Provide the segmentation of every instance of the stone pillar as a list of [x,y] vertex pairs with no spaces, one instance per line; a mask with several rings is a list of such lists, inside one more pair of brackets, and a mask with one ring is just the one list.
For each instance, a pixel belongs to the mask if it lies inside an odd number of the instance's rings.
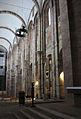
[[76,1],[74,0],[70,0],[72,1],[68,0],[68,8],[69,18],[70,32],[71,49],[72,59],[72,63],[73,77],[73,85],[76,86],[81,86],[81,33],[80,35],[81,31],[81,0]]
[[39,88],[39,98],[41,98],[42,97],[41,92],[41,51],[38,51],[38,56],[39,54],[38,58],[39,56],[38,63],[38,76]]
[[[65,85],[66,96],[67,94],[66,87],[71,86],[81,86],[81,34],[80,36],[81,28],[81,0],[76,1],[74,0],[61,0],[61,1],[59,0],[60,4],[61,21],[61,25],[62,29],[61,28],[62,34],[62,38],[63,42],[62,47],[63,45],[63,63],[64,67]],[[77,102],[81,102],[81,98],[80,100],[79,98]]]
[[44,66],[45,62],[44,55],[44,47],[45,49],[43,42],[44,44],[43,39],[43,34],[44,36],[43,31],[43,26],[44,28],[43,23],[43,14],[41,14],[41,21],[40,25],[41,23],[40,27],[41,31],[40,29],[40,33],[41,37],[40,38],[41,42],[40,40],[41,46],[40,44],[41,52],[40,56],[41,60],[40,64],[41,62],[41,88],[42,98],[44,98]]
[[57,16],[57,10],[56,12],[57,8],[56,4],[55,0],[54,0],[54,4],[52,8],[51,7],[51,11],[52,17],[51,15],[52,21],[52,60],[53,68],[52,66],[53,70],[52,68],[53,72],[53,97],[55,98],[59,98],[59,75],[58,62],[58,54],[59,50],[58,49],[58,33],[57,28],[58,30],[57,23],[58,25],[57,21],[58,23]]
[[55,53],[54,42],[54,8],[51,8],[51,17],[52,29],[52,72],[53,78],[52,83],[52,87],[53,91],[52,89],[53,94],[52,94],[54,99],[55,95],[55,55],[54,57]]
[[[69,1],[71,0],[68,0],[68,7],[69,19],[70,33],[71,47],[72,61],[72,65],[73,79],[73,86],[75,86],[80,87],[81,85],[81,33],[80,35],[81,31],[81,1],[79,0],[77,1],[73,0]],[[81,107],[81,96],[78,95],[74,95],[74,98],[75,104],[79,106],[80,105]]]
[[42,68],[41,64],[42,66],[41,59],[42,55],[40,54],[42,53],[41,50],[41,34],[42,36],[41,27],[41,15],[39,15],[38,21],[39,29],[38,27],[39,31],[38,29],[39,33],[38,31],[39,37],[39,51],[37,51],[38,55],[38,76],[39,88],[39,98],[42,98],[42,90],[41,87],[42,89],[41,84],[42,84],[41,81],[42,81],[41,76],[41,66]]

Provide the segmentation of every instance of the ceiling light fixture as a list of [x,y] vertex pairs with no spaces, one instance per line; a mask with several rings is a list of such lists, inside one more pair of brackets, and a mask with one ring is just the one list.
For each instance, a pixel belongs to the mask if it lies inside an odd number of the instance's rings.
[[15,36],[21,37],[25,37],[25,34],[28,33],[24,26],[23,26],[19,29],[17,29],[15,34],[17,35]]

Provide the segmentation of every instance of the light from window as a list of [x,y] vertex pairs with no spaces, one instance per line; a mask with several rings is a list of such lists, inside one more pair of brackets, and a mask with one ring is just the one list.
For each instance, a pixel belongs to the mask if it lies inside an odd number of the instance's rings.
[[49,23],[49,27],[51,24],[51,14],[50,7],[48,11]]

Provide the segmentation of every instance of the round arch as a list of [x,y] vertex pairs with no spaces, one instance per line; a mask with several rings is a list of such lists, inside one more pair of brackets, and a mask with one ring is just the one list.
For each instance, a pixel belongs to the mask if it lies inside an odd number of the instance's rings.
[[5,46],[1,45],[0,46],[1,47],[3,47],[6,51],[7,52],[8,52],[7,48]]
[[32,0],[35,4],[39,12],[39,2],[38,4],[37,0]]
[[0,10],[0,14],[10,14],[15,16],[20,19],[25,27],[26,27],[26,24],[24,20],[21,16],[14,12],[6,10]]
[[18,40],[18,39],[15,33],[12,29],[9,28],[4,26],[0,26],[0,29],[6,29],[10,31],[15,35],[16,39],[16,44]]
[[2,39],[6,41],[10,44],[11,49],[12,49],[12,45],[8,39],[3,37],[0,37],[0,39]]

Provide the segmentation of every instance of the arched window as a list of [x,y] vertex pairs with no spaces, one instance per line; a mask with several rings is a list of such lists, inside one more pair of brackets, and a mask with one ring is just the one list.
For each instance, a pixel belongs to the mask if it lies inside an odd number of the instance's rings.
[[49,22],[48,24],[50,27],[51,23],[51,12],[49,7],[48,14],[48,22]]

